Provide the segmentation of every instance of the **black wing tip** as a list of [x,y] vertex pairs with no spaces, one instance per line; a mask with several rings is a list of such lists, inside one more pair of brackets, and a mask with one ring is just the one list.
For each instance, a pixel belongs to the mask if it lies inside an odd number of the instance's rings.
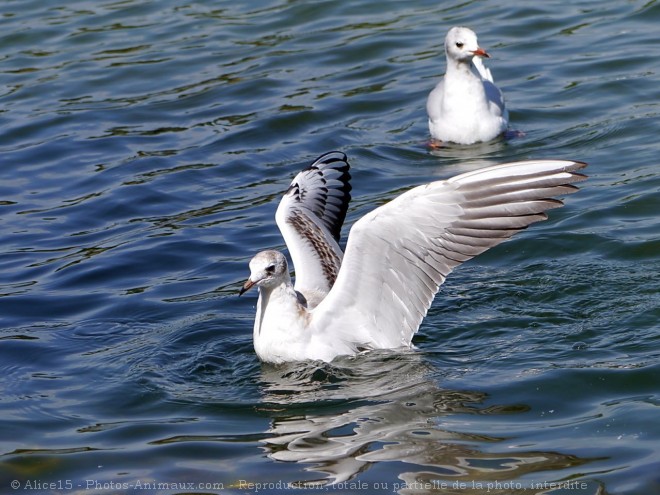
[[342,187],[336,187],[334,188],[340,190],[346,194],[347,202],[351,199],[350,194],[348,194],[352,189],[350,182],[352,177],[349,171],[350,169],[350,164],[347,155],[340,151],[330,151],[318,157],[307,167],[303,170],[317,170],[322,173],[326,169],[332,169],[342,173],[340,176],[335,178],[342,183]]
[[341,171],[349,172],[350,166],[346,153],[334,150],[323,154],[314,159],[310,165],[303,170],[313,170],[315,169],[320,170],[323,168],[332,168]]
[[350,164],[345,153],[338,151],[332,151],[322,155],[316,159],[312,166],[323,166],[323,168],[330,168],[335,170],[340,173],[339,177],[334,177],[342,184],[338,188],[335,184],[334,189],[341,191],[341,204],[334,220],[327,224],[330,232],[335,241],[339,243],[341,236],[341,230],[346,217],[349,205],[352,198],[350,192],[353,188],[349,181],[353,178],[350,173]]
[[326,152],[319,156],[314,162],[323,161],[343,161],[347,162],[347,156],[344,152],[337,150]]
[[[352,188],[350,181],[352,177],[349,171],[350,165],[346,154],[341,151],[335,150],[324,153],[315,159],[296,176],[290,185],[285,194],[295,193],[296,200],[304,203],[307,202],[307,206],[325,226],[328,233],[339,243],[342,228],[351,198],[350,192]],[[326,208],[326,202],[331,204],[330,208]]]
[[[350,164],[347,155],[340,151],[331,151],[323,154],[313,160],[311,164],[301,170],[301,172],[314,171],[318,171],[322,173],[326,169],[332,169],[342,173],[337,179],[341,181],[344,184],[339,189],[347,194],[352,188],[350,181],[352,177],[349,171],[350,169]],[[348,199],[350,200],[350,195]]]

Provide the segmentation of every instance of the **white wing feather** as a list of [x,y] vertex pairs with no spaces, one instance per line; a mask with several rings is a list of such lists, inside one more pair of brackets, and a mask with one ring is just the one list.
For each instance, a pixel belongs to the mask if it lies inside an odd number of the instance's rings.
[[389,348],[409,345],[441,284],[455,267],[503,241],[532,223],[546,219],[544,211],[564,204],[551,197],[572,193],[578,189],[570,184],[585,178],[576,171],[587,165],[581,162],[554,160],[539,160],[494,166],[414,188],[363,217],[351,229],[343,261],[336,281],[329,294],[312,313],[313,325],[317,328],[343,333],[350,328],[357,347]]
[[493,77],[490,70],[484,65],[482,59],[476,56],[471,60],[481,78],[489,105],[492,112],[503,117],[508,121],[509,116],[504,97],[500,89],[495,85]]
[[472,60],[472,62],[475,67],[481,78],[492,83],[494,82],[492,75],[490,71],[484,64],[481,58],[476,55]]

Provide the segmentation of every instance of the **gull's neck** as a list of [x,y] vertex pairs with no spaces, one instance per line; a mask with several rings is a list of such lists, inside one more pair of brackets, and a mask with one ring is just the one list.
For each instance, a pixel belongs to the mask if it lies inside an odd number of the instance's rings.
[[459,74],[474,74],[472,67],[472,59],[466,60],[459,60],[447,57],[446,68],[446,74],[454,73]]
[[261,334],[264,324],[264,320],[271,316],[278,320],[280,314],[292,314],[296,315],[306,310],[300,303],[291,281],[290,277],[287,273],[280,283],[272,287],[259,287],[259,298],[257,304],[257,312],[255,320],[254,332],[255,337]]

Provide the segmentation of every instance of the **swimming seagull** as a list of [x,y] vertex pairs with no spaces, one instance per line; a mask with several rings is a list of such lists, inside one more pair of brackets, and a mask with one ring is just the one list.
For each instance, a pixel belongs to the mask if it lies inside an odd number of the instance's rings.
[[586,163],[561,160],[531,160],[492,166],[413,188],[362,217],[351,227],[344,254],[337,243],[350,198],[349,165],[344,153],[335,151],[322,156],[296,176],[279,204],[276,219],[295,266],[296,284],[292,284],[286,259],[282,253],[271,250],[260,252],[249,263],[250,275],[241,290],[241,294],[256,285],[259,291],[253,335],[255,351],[262,361],[274,363],[305,360],[322,360],[328,362],[341,355],[351,355],[367,350],[409,347],[440,286],[455,267],[505,240],[532,223],[547,219],[545,211],[562,206],[562,202],[552,197],[578,191],[572,184],[587,178],[578,172]]
[[429,127],[432,138],[439,141],[466,144],[490,141],[506,131],[509,118],[502,93],[494,83],[490,70],[482,62],[481,57],[490,58],[489,54],[478,45],[476,33],[466,27],[452,27],[448,32],[445,39],[445,48],[447,64],[445,76],[429,95],[427,102],[427,111],[429,118]]

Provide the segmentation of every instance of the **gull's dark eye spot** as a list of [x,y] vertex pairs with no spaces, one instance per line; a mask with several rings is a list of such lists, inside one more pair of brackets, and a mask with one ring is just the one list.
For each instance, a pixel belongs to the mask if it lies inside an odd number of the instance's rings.
[[459,41],[455,43],[456,47],[461,48],[464,46],[464,43]]
[[274,273],[275,269],[275,265],[273,264],[270,265],[265,268],[266,273],[270,274]]

